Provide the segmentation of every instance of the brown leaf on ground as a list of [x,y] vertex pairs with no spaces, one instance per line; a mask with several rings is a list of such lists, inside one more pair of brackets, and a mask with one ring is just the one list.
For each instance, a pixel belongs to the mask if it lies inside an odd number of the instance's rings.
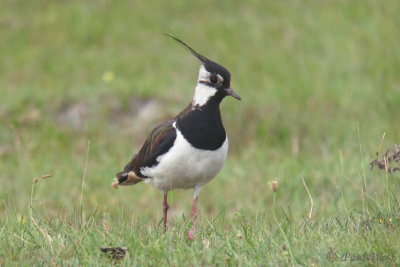
[[376,159],[370,162],[371,170],[375,166],[376,166],[380,169],[384,170],[389,173],[394,173],[392,172],[400,171],[400,166],[392,166],[400,162],[400,145],[399,145],[394,144],[392,149],[387,150],[386,152],[381,159],[378,158],[378,154]]
[[127,250],[127,248],[123,247],[101,247],[100,250],[107,255],[110,259],[115,260],[121,260],[125,257]]

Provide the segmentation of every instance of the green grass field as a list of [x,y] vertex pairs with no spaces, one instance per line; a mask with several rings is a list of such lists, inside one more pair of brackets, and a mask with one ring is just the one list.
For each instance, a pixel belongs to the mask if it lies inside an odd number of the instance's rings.
[[[389,173],[369,167],[369,162],[400,141],[400,2],[393,0],[259,1],[109,1],[44,1],[0,0],[0,235],[0,266],[67,265],[108,265],[112,263],[98,248],[104,246],[128,247],[128,255],[119,263],[124,266],[168,265],[177,266],[325,266],[334,260],[334,265],[399,265],[400,261],[400,172]],[[227,67],[232,74],[232,86],[243,100],[225,99],[221,106],[225,127],[230,139],[230,150],[226,164],[217,178],[204,187],[200,195],[199,232],[195,241],[187,240],[192,191],[178,191],[169,194],[170,209],[169,230],[165,235],[159,225],[162,214],[162,193],[145,184],[114,190],[110,185],[114,176],[138,149],[155,124],[174,115],[187,105],[193,94],[199,63],[185,50],[163,34],[171,31],[205,55]],[[279,181],[279,192],[271,191],[270,182]],[[46,174],[54,175],[33,184],[33,180]]]

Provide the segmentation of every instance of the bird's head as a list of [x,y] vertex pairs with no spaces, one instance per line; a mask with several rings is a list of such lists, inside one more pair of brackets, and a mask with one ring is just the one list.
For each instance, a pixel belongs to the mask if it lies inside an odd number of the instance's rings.
[[229,95],[239,100],[241,100],[240,96],[230,87],[230,81],[231,77],[230,73],[226,68],[219,64],[215,62],[210,60],[193,49],[188,45],[176,37],[169,35],[167,35],[188,49],[202,64],[199,71],[199,75],[194,98],[194,104],[200,106],[204,105],[211,98],[215,96],[222,100],[224,97]]

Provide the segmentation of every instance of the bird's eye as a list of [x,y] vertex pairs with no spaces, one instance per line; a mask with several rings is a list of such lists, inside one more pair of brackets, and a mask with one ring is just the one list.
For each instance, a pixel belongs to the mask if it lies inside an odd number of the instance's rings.
[[217,75],[211,75],[210,80],[210,81],[212,84],[216,84],[218,82],[218,78]]

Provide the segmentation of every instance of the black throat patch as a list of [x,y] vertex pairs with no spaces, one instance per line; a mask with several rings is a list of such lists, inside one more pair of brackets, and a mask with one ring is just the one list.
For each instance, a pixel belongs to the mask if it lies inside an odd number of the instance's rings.
[[210,98],[206,104],[200,107],[191,108],[194,107],[190,104],[185,111],[178,115],[177,120],[177,127],[182,133],[185,139],[194,147],[198,149],[209,150],[216,150],[220,148],[226,139],[226,133],[222,123],[219,105],[223,97],[218,94],[215,96]]

